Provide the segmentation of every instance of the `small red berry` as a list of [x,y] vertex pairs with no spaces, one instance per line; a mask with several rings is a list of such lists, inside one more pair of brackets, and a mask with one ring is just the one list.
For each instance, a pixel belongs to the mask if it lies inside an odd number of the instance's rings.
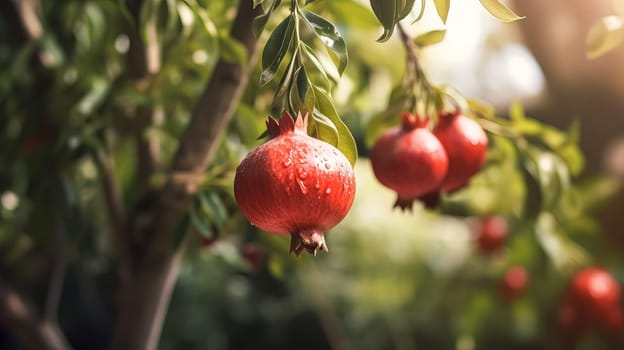
[[477,235],[476,240],[478,250],[485,255],[491,255],[499,251],[504,247],[506,238],[508,234],[508,227],[507,220],[501,216],[488,216],[480,219],[476,226]]
[[620,288],[616,280],[604,269],[597,267],[592,267],[583,270],[574,275],[571,282],[569,293],[570,297],[580,313],[589,318],[600,323],[609,323],[608,319],[613,316],[611,313],[614,309],[619,309],[620,299]]
[[528,286],[529,282],[529,277],[524,267],[520,266],[513,266],[507,270],[504,276],[500,286],[500,291],[504,299],[509,301],[514,299],[518,297],[525,291]]

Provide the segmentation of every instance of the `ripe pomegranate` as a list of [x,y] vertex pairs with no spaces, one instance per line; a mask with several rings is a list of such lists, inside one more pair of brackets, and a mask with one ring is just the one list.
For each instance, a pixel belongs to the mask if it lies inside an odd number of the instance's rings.
[[452,112],[454,113],[441,112],[439,118],[438,123],[434,128],[433,133],[439,140],[443,146],[448,156],[448,171],[440,186],[442,190],[449,191],[457,190],[466,184],[473,175],[479,171],[486,161],[488,138],[481,126],[471,119],[465,116],[459,111]]
[[307,116],[298,115],[295,121],[286,111],[279,122],[269,116],[267,123],[268,132],[273,138],[247,155],[237,168],[234,183],[235,198],[242,213],[252,224],[263,230],[276,234],[291,235],[291,251],[298,255],[305,249],[313,255],[318,249],[327,251],[324,232],[335,226],[345,217],[353,202],[355,194],[355,177],[351,165],[347,159],[339,150],[327,143],[309,136],[307,132]]
[[504,247],[506,238],[508,234],[508,229],[507,220],[501,216],[487,216],[480,219],[476,226],[477,235],[476,240],[478,250],[483,254],[487,255],[491,255],[499,251]]
[[501,282],[500,288],[500,292],[503,298],[509,301],[514,299],[520,296],[524,292],[527,287],[529,283],[529,277],[524,267],[520,266],[513,266],[507,270]]
[[428,118],[417,116],[404,112],[401,116],[402,125],[385,131],[377,140],[371,149],[370,158],[375,176],[383,185],[397,192],[397,199],[394,206],[403,209],[411,209],[413,201],[419,197],[435,191],[445,176],[448,168],[448,159],[440,141],[427,129]]
[[615,309],[619,309],[620,299],[620,288],[617,282],[608,272],[601,268],[597,267],[592,267],[583,270],[574,275],[570,287],[569,294],[572,301],[577,308],[584,316],[600,323],[604,326],[612,322],[615,316],[611,313]]

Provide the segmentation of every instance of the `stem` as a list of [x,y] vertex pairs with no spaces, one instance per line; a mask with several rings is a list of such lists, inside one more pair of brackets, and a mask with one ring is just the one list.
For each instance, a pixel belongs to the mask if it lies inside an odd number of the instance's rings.
[[411,38],[400,23],[396,23],[400,38],[406,50],[407,58],[406,66],[407,72],[406,83],[412,90],[412,94],[411,109],[418,112],[419,102],[424,105],[423,110],[425,115],[427,114],[429,105],[429,100],[435,93],[436,89],[428,80],[423,70],[417,55],[417,49]]
[[60,350],[71,349],[70,345],[64,337],[61,331],[53,324],[46,320],[40,320],[31,307],[25,303],[20,294],[4,280],[0,279],[0,325],[11,332],[25,349],[42,350]]

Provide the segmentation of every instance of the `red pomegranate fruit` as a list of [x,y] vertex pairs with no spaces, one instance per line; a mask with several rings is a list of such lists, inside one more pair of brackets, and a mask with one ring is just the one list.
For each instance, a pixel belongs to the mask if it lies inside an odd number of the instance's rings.
[[242,213],[251,223],[262,230],[277,234],[292,235],[290,251],[299,256],[304,249],[312,254],[316,254],[317,250],[327,251],[324,232],[335,226],[344,218],[351,207],[355,194],[355,179],[354,172],[348,160],[338,149],[327,143],[309,136],[307,132],[307,116],[298,115],[295,121],[286,111],[279,122],[269,116],[267,123],[268,132],[273,138],[247,155],[237,168],[234,183],[235,198]]
[[501,282],[500,289],[501,294],[505,300],[509,301],[514,299],[518,297],[525,291],[528,286],[529,282],[529,277],[527,271],[521,266],[513,266],[507,270]]
[[506,238],[508,234],[508,228],[507,221],[504,217],[495,215],[491,216],[487,216],[480,219],[476,226],[477,235],[476,238],[476,244],[479,251],[480,252],[485,255],[491,255],[497,253],[504,247]]
[[613,322],[613,317],[612,310],[619,309],[620,299],[620,288],[616,280],[605,270],[599,267],[592,267],[580,271],[573,276],[570,287],[569,294],[571,300],[580,312],[586,317],[605,325]]
[[439,140],[443,146],[448,157],[448,171],[440,186],[442,190],[449,191],[457,190],[465,185],[473,175],[479,171],[486,161],[488,140],[487,136],[481,126],[473,120],[465,116],[459,111],[452,112],[454,113],[442,112],[441,111],[438,122],[433,131],[433,133]]
[[402,125],[385,131],[376,141],[370,152],[370,159],[375,176],[383,185],[397,192],[397,199],[394,206],[403,209],[411,209],[413,201],[419,197],[436,190],[445,176],[448,168],[448,159],[440,141],[427,129],[428,118],[414,115],[410,113],[403,113],[401,117]]

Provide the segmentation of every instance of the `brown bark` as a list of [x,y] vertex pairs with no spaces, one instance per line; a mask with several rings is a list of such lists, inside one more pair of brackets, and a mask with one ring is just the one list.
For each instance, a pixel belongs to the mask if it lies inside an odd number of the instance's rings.
[[[220,60],[215,67],[213,75],[198,102],[190,122],[184,134],[170,170],[171,175],[168,182],[158,195],[154,204],[135,214],[135,220],[130,226],[128,233],[139,247],[129,261],[128,274],[122,277],[119,298],[119,309],[113,347],[117,349],[155,349],[157,344],[172,290],[177,277],[185,244],[173,248],[174,233],[175,229],[193,197],[197,185],[192,179],[199,178],[214,158],[224,130],[231,117],[248,81],[249,70],[255,65],[257,40],[253,34],[251,27],[252,21],[260,9],[252,9],[252,0],[243,0],[239,2],[238,11],[231,30],[231,36],[245,46],[249,54],[249,61],[246,67]],[[178,181],[177,174],[193,174],[198,176],[184,176],[185,181]]]
[[61,331],[53,324],[45,320],[40,319],[31,308],[24,301],[19,293],[4,281],[0,279],[0,324],[12,333],[20,343],[23,346],[27,349],[40,350],[61,350],[70,348]]

